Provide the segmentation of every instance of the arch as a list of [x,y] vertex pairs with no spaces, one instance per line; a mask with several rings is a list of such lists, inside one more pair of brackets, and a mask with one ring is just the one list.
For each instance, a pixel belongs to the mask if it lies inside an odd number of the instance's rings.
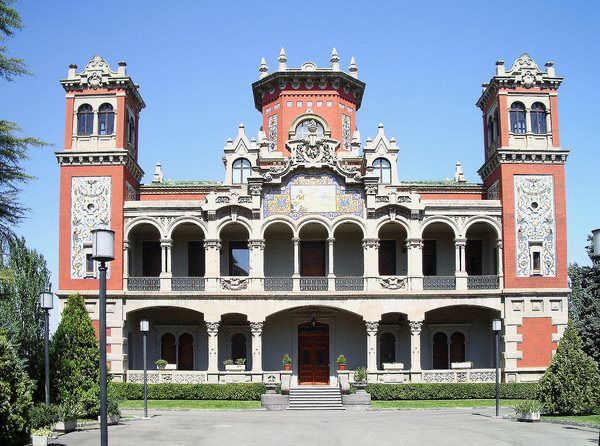
[[248,178],[251,174],[252,170],[252,163],[246,157],[240,157],[235,159],[232,163],[232,184],[247,184]]
[[293,221],[289,217],[285,216],[271,216],[266,219],[262,224],[260,230],[260,236],[264,239],[267,230],[270,226],[278,224],[282,224],[287,226],[292,232],[293,236],[297,235],[296,234],[296,227]]
[[317,310],[321,309],[326,310],[342,311],[359,318],[364,319],[363,315],[354,311],[348,309],[342,305],[337,305],[329,303],[321,303],[310,305],[299,305],[293,302],[281,302],[281,307],[274,311],[265,314],[264,317],[265,321],[268,318],[278,315],[285,312],[291,312],[299,310],[315,309]]
[[252,227],[251,223],[244,217],[238,216],[235,221],[230,217],[224,219],[219,222],[216,228],[216,237],[221,239],[221,233],[225,228],[226,226],[231,225],[239,224],[247,230],[248,234],[248,238],[252,238],[253,234]]
[[496,234],[498,240],[502,240],[502,229],[496,220],[488,216],[482,215],[478,215],[469,218],[463,226],[461,233],[461,237],[466,237],[469,228],[473,225],[477,223],[484,223],[490,225],[494,230]]
[[339,226],[346,224],[350,224],[358,227],[361,231],[363,237],[366,237],[366,229],[364,223],[360,218],[353,216],[340,216],[335,218],[331,224],[331,233],[335,235],[335,231],[337,230]]
[[427,314],[438,310],[447,309],[455,307],[464,307],[477,309],[477,308],[494,312],[501,313],[502,311],[502,303],[498,302],[496,307],[492,304],[488,304],[480,302],[476,304],[472,303],[453,303],[449,304],[443,303],[441,305],[430,308],[425,312],[425,317],[427,317]]
[[419,235],[421,239],[424,232],[430,224],[439,223],[443,223],[449,226],[454,234],[454,237],[457,238],[459,237],[460,231],[459,231],[455,221],[448,217],[444,216],[431,216],[426,218],[425,218],[421,224],[420,229],[420,233]]
[[84,103],[78,107],[77,112],[77,135],[82,136],[88,136],[92,134],[93,130],[94,112],[92,107],[90,104]]
[[147,216],[143,216],[141,217],[137,217],[132,220],[125,225],[124,232],[124,241],[129,241],[129,235],[132,230],[136,227],[142,224],[149,224],[155,227],[159,233],[159,237],[163,239],[164,235],[163,228],[159,221]]
[[180,216],[173,220],[168,226],[165,232],[166,234],[166,238],[172,238],[173,233],[180,225],[188,223],[193,224],[199,227],[203,234],[206,239],[208,230],[206,223],[198,217],[188,216]]
[[510,132],[517,134],[522,134],[526,133],[526,109],[524,104],[520,101],[516,101],[511,104],[509,112],[510,118]]
[[113,106],[108,103],[104,103],[99,106],[98,117],[99,120],[98,125],[98,131],[99,135],[112,135],[114,132],[114,119],[115,115]]
[[295,131],[297,127],[301,122],[311,119],[313,119],[322,125],[324,130],[324,134],[327,138],[331,136],[331,130],[329,125],[327,121],[323,116],[313,113],[303,113],[295,118],[290,124],[288,133],[289,139],[293,139],[295,135]]
[[392,166],[390,161],[386,158],[382,157],[378,157],[372,162],[373,171],[378,175],[380,184],[391,184],[392,174]]
[[530,113],[531,129],[532,133],[537,134],[547,134],[546,115],[547,115],[546,106],[540,102],[536,102],[532,104]]
[[410,228],[409,221],[405,218],[401,216],[396,215],[396,219],[392,220],[387,216],[380,217],[376,222],[375,228],[376,232],[373,236],[377,236],[382,227],[386,224],[395,224],[399,225],[403,227],[408,237],[410,236]]
[[322,225],[325,229],[328,237],[332,237],[333,233],[332,234],[330,222],[323,217],[317,216],[306,216],[297,223],[297,232],[295,236],[299,237],[304,227],[310,224],[318,224]]

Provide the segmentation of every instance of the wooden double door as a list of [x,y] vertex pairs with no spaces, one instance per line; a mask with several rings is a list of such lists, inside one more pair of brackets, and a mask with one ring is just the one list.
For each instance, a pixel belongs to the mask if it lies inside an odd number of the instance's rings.
[[298,325],[298,383],[302,385],[315,385],[320,384],[324,385],[329,384],[329,325],[322,323],[317,323],[308,322]]

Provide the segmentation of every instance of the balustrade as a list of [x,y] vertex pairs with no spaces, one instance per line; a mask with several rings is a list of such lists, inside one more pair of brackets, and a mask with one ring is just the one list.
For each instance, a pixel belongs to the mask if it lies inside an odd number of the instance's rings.
[[456,276],[424,276],[423,279],[423,290],[452,290],[456,289]]
[[205,279],[202,277],[173,277],[171,280],[171,291],[205,291]]
[[160,277],[127,277],[127,284],[128,290],[133,291],[160,291]]
[[499,289],[499,275],[483,275],[481,276],[469,276],[467,279],[467,288],[470,290],[476,290]]

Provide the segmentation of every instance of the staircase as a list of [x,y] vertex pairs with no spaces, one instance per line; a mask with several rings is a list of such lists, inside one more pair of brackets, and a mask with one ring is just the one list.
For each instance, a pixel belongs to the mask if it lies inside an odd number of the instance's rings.
[[341,397],[341,393],[339,387],[321,386],[300,386],[289,389],[289,401],[288,410],[344,410]]

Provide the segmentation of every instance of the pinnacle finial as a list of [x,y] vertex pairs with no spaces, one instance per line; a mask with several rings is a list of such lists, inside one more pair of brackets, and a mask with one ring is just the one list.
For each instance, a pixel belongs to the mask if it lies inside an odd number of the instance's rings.
[[339,70],[339,61],[340,59],[338,55],[337,51],[335,47],[333,47],[330,60],[331,64],[331,67],[335,70]]
[[266,63],[266,61],[264,57],[263,58],[262,56],[261,61],[259,68],[259,78],[261,79],[268,75],[268,67]]
[[358,77],[358,69],[354,56],[352,56],[351,59],[350,64],[348,69],[350,73],[350,75],[356,78]]
[[282,47],[278,58],[279,64],[278,70],[281,71],[285,71],[287,68],[287,58],[286,53],[284,48]]

